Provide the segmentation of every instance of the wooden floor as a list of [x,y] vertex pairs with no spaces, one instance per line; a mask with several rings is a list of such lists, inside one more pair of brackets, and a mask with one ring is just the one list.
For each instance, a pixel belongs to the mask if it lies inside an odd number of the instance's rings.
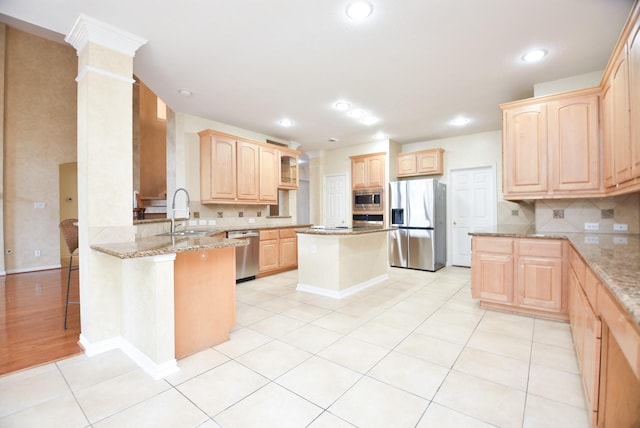
[[[15,274],[0,277],[0,292],[3,298],[0,305],[0,375],[49,362],[82,352],[78,344],[80,329],[79,305],[69,305],[68,328],[64,331],[64,318],[67,276],[67,269],[58,269],[38,272]],[[71,291],[70,301],[78,301],[78,270],[72,272]]]

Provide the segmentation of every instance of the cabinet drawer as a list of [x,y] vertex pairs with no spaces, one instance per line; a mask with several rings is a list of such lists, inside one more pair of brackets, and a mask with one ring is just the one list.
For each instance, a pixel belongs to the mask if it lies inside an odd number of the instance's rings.
[[280,229],[279,231],[279,235],[280,239],[291,238],[295,238],[296,236],[295,229],[291,228],[287,228],[289,229]]
[[513,254],[513,239],[509,238],[481,237],[474,236],[472,240],[473,246],[473,251],[487,253],[509,254]]
[[259,232],[261,241],[266,240],[275,240],[279,239],[279,230],[277,229],[270,229],[268,230],[260,230]]
[[585,281],[586,266],[584,262],[580,256],[575,250],[576,249],[571,248],[569,259],[571,268],[572,267],[581,286],[584,287]]
[[563,241],[559,240],[526,239],[520,239],[518,242],[518,246],[519,254],[523,256],[533,256],[549,258],[549,257],[558,258],[562,258],[562,249]]

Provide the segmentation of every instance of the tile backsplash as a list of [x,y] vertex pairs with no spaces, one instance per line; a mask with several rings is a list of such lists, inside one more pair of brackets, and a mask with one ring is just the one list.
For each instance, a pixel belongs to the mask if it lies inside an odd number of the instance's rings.
[[508,201],[500,201],[497,205],[497,214],[498,224],[503,225],[533,225],[535,222],[535,206],[533,201],[529,202],[519,202],[519,203]]
[[535,218],[536,232],[585,232],[585,223],[594,223],[598,225],[598,230],[589,230],[589,233],[613,233],[613,224],[628,224],[628,231],[614,233],[630,233],[635,234],[640,233],[640,193],[635,193],[624,195],[604,198],[582,199],[538,200],[535,204]]

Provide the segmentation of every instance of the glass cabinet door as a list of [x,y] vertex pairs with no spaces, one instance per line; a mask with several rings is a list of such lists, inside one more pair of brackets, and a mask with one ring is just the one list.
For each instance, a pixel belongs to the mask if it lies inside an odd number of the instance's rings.
[[279,187],[289,189],[298,189],[298,158],[297,154],[281,151],[280,156],[280,174]]

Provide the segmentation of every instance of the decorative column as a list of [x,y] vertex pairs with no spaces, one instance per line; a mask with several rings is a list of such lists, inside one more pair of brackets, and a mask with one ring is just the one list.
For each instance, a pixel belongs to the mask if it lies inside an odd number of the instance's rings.
[[133,56],[146,40],[81,14],[65,39],[78,51],[78,130],[77,134],[79,243],[80,259],[81,343],[89,355],[117,346],[121,332],[122,290],[123,284],[120,264],[91,250],[90,245],[101,243],[131,241],[135,236],[132,211],[132,116]]

